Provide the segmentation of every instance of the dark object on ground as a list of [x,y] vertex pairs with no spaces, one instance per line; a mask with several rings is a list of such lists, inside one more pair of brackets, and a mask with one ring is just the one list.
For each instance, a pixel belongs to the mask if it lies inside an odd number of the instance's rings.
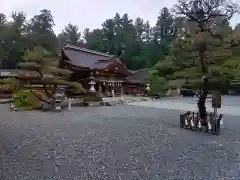
[[183,95],[183,97],[188,96],[193,97],[197,95],[197,93],[192,89],[182,89],[180,93],[182,97]]
[[161,97],[162,96],[158,94],[156,95],[150,95],[151,98],[156,99],[160,99]]
[[204,77],[202,78],[204,81],[203,86],[200,92],[198,100],[198,107],[199,117],[202,119],[207,119],[207,115],[206,108],[205,104],[208,92],[208,79]]
[[44,102],[43,102],[41,106],[41,110],[45,112],[46,111],[50,111],[51,109],[51,107],[48,103]]
[[113,106],[108,102],[102,102],[104,101],[100,102],[100,105],[103,106]]
[[206,110],[205,101],[201,102],[200,100],[198,103],[198,108],[199,112],[198,110],[199,114],[199,117],[203,119],[207,118],[207,114]]
[[198,131],[202,132],[202,131],[209,134],[219,135],[220,133],[220,122],[223,116],[221,113],[218,117],[217,115],[216,121],[213,113],[207,113],[207,117],[205,122],[201,122],[201,117],[200,119],[199,113],[187,111],[189,112],[182,114],[180,114],[180,128],[189,129],[193,131]]
[[42,110],[40,111],[47,112],[53,112],[51,111],[56,112],[61,112],[63,110],[64,106],[63,107],[62,103],[57,103],[54,105],[43,102],[40,109]]

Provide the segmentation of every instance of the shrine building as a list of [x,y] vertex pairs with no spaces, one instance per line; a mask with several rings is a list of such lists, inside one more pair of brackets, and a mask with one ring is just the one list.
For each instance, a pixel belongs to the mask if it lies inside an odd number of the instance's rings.
[[65,68],[71,70],[73,73],[71,77],[71,81],[76,81],[82,84],[85,89],[89,89],[91,91],[97,91],[101,97],[120,95],[124,95],[124,86],[126,85],[127,77],[132,76],[131,71],[127,69],[127,68],[116,56],[91,50],[90,49],[82,48],[68,44],[64,44],[66,45],[61,49],[59,53],[60,57],[60,68]]

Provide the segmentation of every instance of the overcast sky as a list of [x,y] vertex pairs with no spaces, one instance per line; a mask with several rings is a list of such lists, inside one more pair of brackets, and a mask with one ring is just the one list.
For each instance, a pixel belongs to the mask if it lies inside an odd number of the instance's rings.
[[[145,20],[149,20],[152,26],[154,25],[157,17],[161,8],[166,7],[164,6],[171,8],[178,0],[0,0],[0,12],[10,15],[12,11],[24,11],[29,18],[38,13],[42,9],[47,9],[51,10],[56,25],[54,29],[57,34],[70,22],[75,25],[78,25],[80,30],[87,28],[91,29],[100,27],[103,21],[114,16],[117,11],[122,15],[124,13],[129,13],[130,18],[134,19],[139,16]],[[232,18],[232,24],[240,23],[240,16]],[[234,0],[239,2],[240,0]]]

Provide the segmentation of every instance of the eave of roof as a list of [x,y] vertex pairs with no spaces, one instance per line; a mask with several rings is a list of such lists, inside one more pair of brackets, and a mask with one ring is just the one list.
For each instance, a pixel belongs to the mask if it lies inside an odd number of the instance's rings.
[[136,80],[131,80],[127,79],[126,81],[131,84],[142,84],[143,82],[144,81]]
[[77,46],[72,45],[68,44],[66,44],[65,43],[64,48],[68,48],[76,50],[85,52],[93,54],[100,55],[105,57],[116,58],[116,56],[115,55],[111,55],[107,53],[104,53],[88,49],[79,47]]
[[110,61],[99,61],[93,64],[89,67],[91,70],[100,69],[105,69],[110,65],[116,62]]
[[40,78],[40,74],[38,72],[34,71],[27,70],[13,69],[1,69],[0,72],[0,76],[3,77],[14,77],[29,78]]
[[131,83],[143,83],[145,79],[146,79],[148,74],[149,68],[142,68],[144,69],[140,69],[138,70],[132,71],[132,76],[127,77],[127,81]]

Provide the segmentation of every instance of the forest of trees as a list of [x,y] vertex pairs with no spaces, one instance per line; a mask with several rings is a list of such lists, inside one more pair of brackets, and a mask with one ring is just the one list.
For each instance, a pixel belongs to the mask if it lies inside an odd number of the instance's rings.
[[[49,51],[55,51],[65,43],[67,42],[74,45],[77,45],[98,51],[105,52],[118,56],[127,65],[129,69],[137,69],[146,67],[150,67],[165,56],[168,52],[168,44],[174,39],[173,28],[175,25],[175,21],[168,8],[162,8],[155,27],[151,27],[148,21],[138,18],[134,21],[126,14],[121,16],[117,12],[114,17],[108,19],[102,23],[102,28],[91,30],[87,28],[82,32],[80,32],[78,26],[69,23],[62,31],[60,34],[56,35],[53,30],[54,25],[54,20],[50,10],[45,9],[40,11],[40,14],[36,15],[29,21],[27,21],[24,12],[15,12],[10,16],[11,20],[7,21],[7,18],[5,14],[0,14],[0,26],[1,52],[0,56],[1,64],[1,68],[15,68],[17,61],[21,61],[21,56],[24,49],[32,47],[34,45],[41,45]],[[162,33],[163,27],[165,32],[171,31],[171,34],[166,34]]]
[[185,77],[197,77],[198,73],[229,73],[229,68],[233,68],[234,77],[238,75],[238,68],[240,69],[240,50],[238,46],[240,31],[240,24],[235,27],[231,27],[229,21],[238,11],[238,4],[230,4],[225,0],[197,0],[193,1],[185,0],[179,0],[177,4],[173,7],[173,11],[165,7],[159,11],[155,26],[150,26],[149,21],[138,18],[132,20],[127,13],[122,15],[117,13],[111,18],[104,21],[101,28],[91,30],[87,28],[82,32],[80,32],[78,26],[70,23],[64,28],[60,34],[55,34],[53,30],[54,25],[54,18],[49,10],[45,9],[27,21],[25,12],[13,12],[9,21],[6,14],[0,13],[0,67],[5,69],[8,68],[15,68],[18,63],[22,61],[23,54],[26,49],[30,49],[37,45],[43,46],[46,50],[57,54],[57,49],[67,42],[71,44],[107,53],[117,55],[128,68],[134,70],[149,67],[153,67],[152,74],[156,77],[163,77],[169,79]]

